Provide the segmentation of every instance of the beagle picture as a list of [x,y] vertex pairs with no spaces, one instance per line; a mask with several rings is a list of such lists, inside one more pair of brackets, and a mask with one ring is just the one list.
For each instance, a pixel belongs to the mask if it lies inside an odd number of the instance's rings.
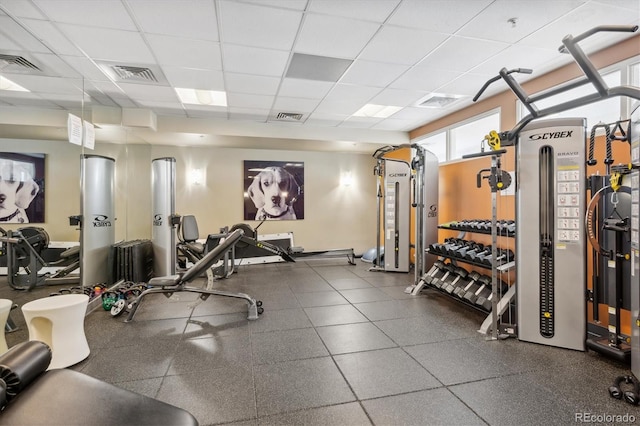
[[13,223],[28,223],[29,219],[25,211],[29,206],[37,194],[40,188],[28,170],[11,160],[0,160],[0,222]]
[[255,220],[293,220],[297,219],[293,206],[300,192],[300,188],[294,176],[282,167],[264,167],[254,178],[247,191],[248,195],[251,199],[257,209]]

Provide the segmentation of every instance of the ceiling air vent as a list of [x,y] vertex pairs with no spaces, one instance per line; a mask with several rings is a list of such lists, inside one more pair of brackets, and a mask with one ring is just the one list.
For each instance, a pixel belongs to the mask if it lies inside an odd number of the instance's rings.
[[157,83],[158,81],[151,69],[145,67],[141,67],[121,65],[115,65],[111,67],[115,73],[120,81],[124,81],[147,82]]
[[0,70],[7,72],[17,72],[22,73],[39,72],[43,71],[40,68],[22,56],[5,54],[0,53]]
[[143,64],[124,64],[106,61],[96,61],[103,72],[109,76],[114,82],[123,83],[158,85],[169,86],[168,82],[159,66]]
[[303,114],[297,113],[281,112],[276,115],[276,120],[280,121],[284,121],[295,122],[302,120]]
[[431,108],[444,108],[448,106],[462,98],[462,96],[458,95],[452,95],[435,93],[431,93],[426,97],[419,101],[416,106],[420,107]]

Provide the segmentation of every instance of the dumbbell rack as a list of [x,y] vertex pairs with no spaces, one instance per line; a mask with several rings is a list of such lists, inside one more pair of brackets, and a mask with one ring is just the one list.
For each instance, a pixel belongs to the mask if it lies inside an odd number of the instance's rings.
[[[487,248],[473,241],[464,239],[468,233],[491,235],[491,220],[475,219],[449,222],[438,226],[439,229],[458,231],[458,236],[446,239],[444,244],[432,244],[427,248],[427,252],[437,256],[444,267],[439,277],[436,271],[434,280],[426,274],[418,284],[410,288],[412,294],[416,295],[425,287],[433,288],[468,306],[489,314],[483,322],[478,331],[486,336],[492,325],[492,307],[491,298],[482,300],[480,304],[477,299],[469,298],[469,292],[465,293],[459,287],[453,290],[442,283],[442,274],[450,270],[450,274],[454,274],[459,262],[486,269],[492,269],[492,260],[483,259],[484,261],[458,255],[475,250],[475,254]],[[500,300],[496,304],[496,313],[499,317],[504,314],[515,299],[515,285],[508,286],[504,285]],[[500,220],[498,224],[498,237],[515,237],[515,221]],[[516,266],[513,252],[505,250],[506,258],[497,265],[497,269],[501,274],[507,272]],[[516,334],[512,327],[508,324],[502,332],[508,334]],[[482,274],[478,286],[484,281],[491,280],[488,276]],[[443,262],[449,259],[449,263]],[[446,276],[443,281],[447,281]]]

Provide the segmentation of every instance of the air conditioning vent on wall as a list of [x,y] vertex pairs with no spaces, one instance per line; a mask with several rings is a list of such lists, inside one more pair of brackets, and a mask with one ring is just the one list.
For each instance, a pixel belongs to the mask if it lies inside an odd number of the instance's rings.
[[37,66],[22,56],[5,54],[0,53],[0,70],[4,72],[29,73],[34,71],[41,72],[42,70]]
[[283,121],[293,121],[293,122],[302,120],[303,114],[299,113],[279,112],[276,116],[276,120]]

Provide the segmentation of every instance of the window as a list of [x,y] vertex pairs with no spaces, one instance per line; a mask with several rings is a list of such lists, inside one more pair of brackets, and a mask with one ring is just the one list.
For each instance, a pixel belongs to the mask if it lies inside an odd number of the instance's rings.
[[419,144],[432,153],[437,156],[439,164],[447,160],[447,140],[446,133],[445,131],[432,135],[422,140]]
[[474,153],[479,153],[481,150],[481,144],[485,136],[492,130],[500,131],[500,110],[496,109],[481,115],[442,129],[435,133],[430,134],[423,138],[415,141],[437,156],[439,163],[459,159],[464,155]]
[[492,130],[500,131],[500,117],[498,112],[490,115],[480,118],[459,126],[451,128],[450,133],[450,160],[462,158],[463,155],[481,152],[481,148],[484,137]]

